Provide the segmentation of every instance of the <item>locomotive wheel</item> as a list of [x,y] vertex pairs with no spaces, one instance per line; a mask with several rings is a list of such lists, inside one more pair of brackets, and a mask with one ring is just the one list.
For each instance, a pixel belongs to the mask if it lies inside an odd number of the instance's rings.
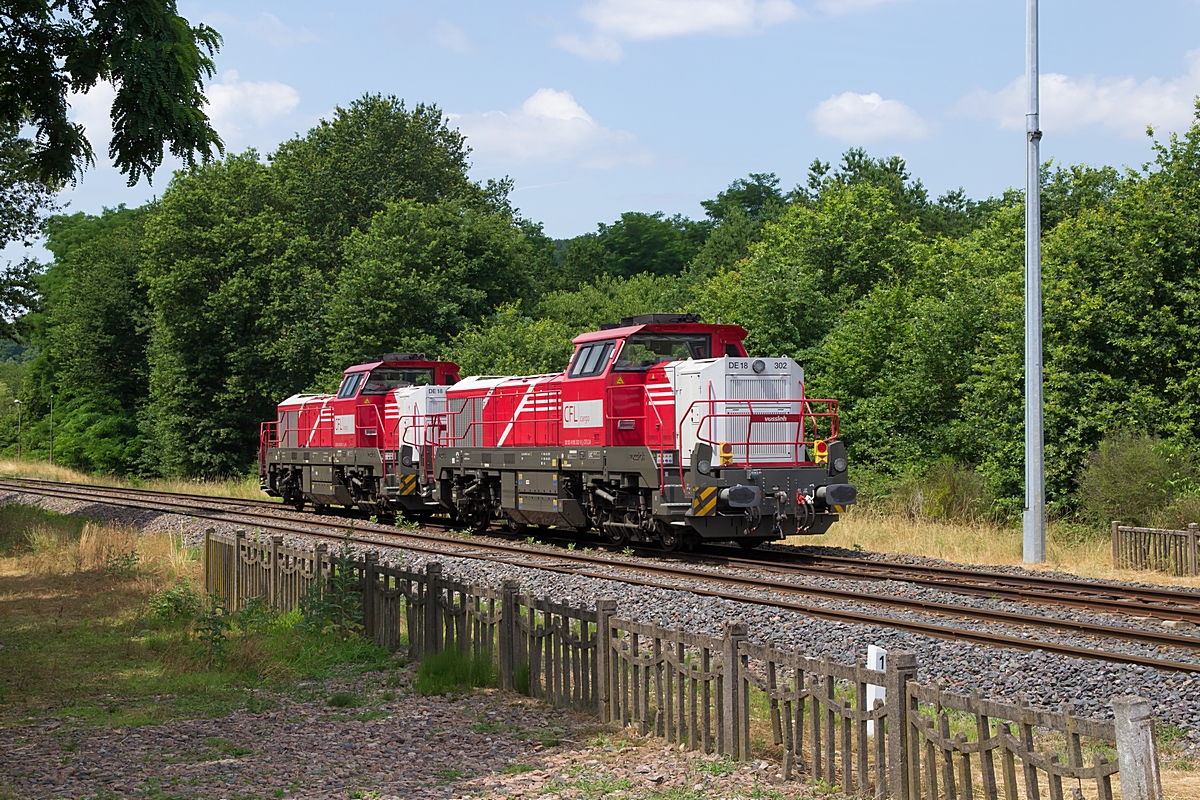
[[527,523],[519,523],[512,519],[506,516],[505,519],[505,527],[508,532],[515,535],[523,534],[529,527]]
[[626,529],[617,527],[612,528],[608,527],[601,527],[601,535],[604,541],[611,546],[620,546],[624,544],[627,538]]
[[683,538],[679,529],[672,525],[659,523],[659,540],[661,549],[667,552],[673,552],[679,549],[682,542]]

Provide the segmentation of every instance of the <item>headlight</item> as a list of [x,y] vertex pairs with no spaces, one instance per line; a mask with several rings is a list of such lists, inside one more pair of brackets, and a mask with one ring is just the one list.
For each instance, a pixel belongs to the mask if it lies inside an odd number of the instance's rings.
[[833,464],[833,468],[835,472],[844,472],[847,467],[847,463],[846,459],[842,457],[839,457],[834,460]]
[[765,370],[765,362],[760,359],[754,361],[752,365],[752,369],[754,373],[759,374],[763,373]]
[[696,465],[697,472],[704,475],[708,475],[711,470],[711,463],[707,460],[699,460]]

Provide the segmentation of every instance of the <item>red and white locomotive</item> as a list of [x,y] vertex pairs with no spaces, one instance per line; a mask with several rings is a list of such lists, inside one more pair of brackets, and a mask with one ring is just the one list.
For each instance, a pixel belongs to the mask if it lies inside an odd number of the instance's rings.
[[454,363],[427,359],[423,354],[392,354],[347,369],[336,394],[296,394],[278,405],[276,421],[262,423],[260,430],[259,467],[260,485],[265,492],[301,509],[306,501],[318,509],[326,505],[356,506],[369,513],[386,515],[399,511],[416,513],[442,510],[439,499],[418,484],[422,472],[418,464],[401,459],[401,437],[414,438],[399,422],[445,412],[446,389],[458,382],[458,367]]
[[[334,434],[330,465],[313,473],[300,456],[278,457],[283,443],[301,453],[305,427],[284,417],[306,397],[296,396],[280,406],[278,422],[264,425],[263,486],[269,493],[382,511],[443,509],[477,530],[501,518],[514,530],[530,524],[584,531],[595,528],[609,543],[646,542],[670,549],[698,540],[734,540],[748,546],[798,533],[821,534],[856,497],[855,487],[847,482],[846,450],[838,438],[837,401],[806,397],[803,369],[791,358],[750,359],[742,345],[747,332],[738,326],[704,324],[692,315],[653,314],[634,317],[579,337],[568,369],[558,374],[516,377],[468,377],[416,403],[399,387],[389,389],[379,425],[370,436],[371,412],[343,412],[345,435],[360,449],[380,440],[379,454],[336,467],[347,458]],[[384,364],[353,367],[346,374],[371,372]],[[396,494],[394,486],[412,484],[411,494]],[[444,374],[457,374],[452,365],[443,365]]]

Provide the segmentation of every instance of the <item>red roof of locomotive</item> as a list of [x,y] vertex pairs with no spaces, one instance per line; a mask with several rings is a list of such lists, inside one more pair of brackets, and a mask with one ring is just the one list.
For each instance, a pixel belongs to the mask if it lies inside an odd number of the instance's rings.
[[592,341],[627,337],[635,333],[645,330],[653,332],[674,333],[733,333],[740,342],[749,334],[745,329],[738,325],[691,323],[649,323],[645,324],[609,328],[582,334],[572,340],[575,345]]

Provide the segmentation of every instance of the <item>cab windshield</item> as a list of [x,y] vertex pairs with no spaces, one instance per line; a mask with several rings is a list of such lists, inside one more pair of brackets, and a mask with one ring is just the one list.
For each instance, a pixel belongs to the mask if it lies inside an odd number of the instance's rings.
[[704,334],[638,333],[626,339],[613,369],[627,371],[644,370],[662,363],[690,359],[706,359],[710,357],[711,349],[711,336]]
[[378,395],[403,386],[417,386],[432,385],[434,381],[433,369],[413,369],[379,368],[371,372],[361,393],[368,395]]

